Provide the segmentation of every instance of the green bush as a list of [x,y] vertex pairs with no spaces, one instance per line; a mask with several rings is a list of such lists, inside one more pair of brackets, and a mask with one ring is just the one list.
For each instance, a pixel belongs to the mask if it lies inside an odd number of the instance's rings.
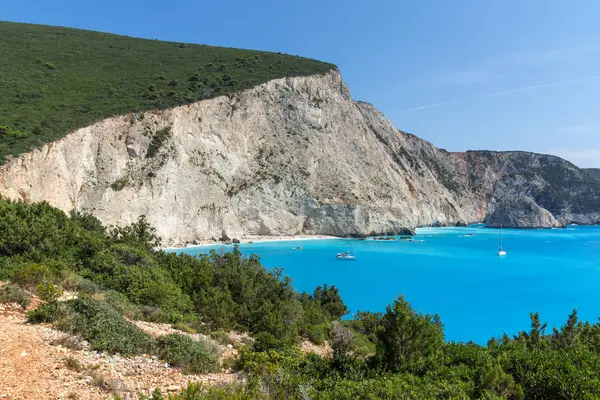
[[294,368],[300,361],[299,353],[295,350],[279,350],[257,351],[249,348],[245,348],[240,351],[239,356],[234,365],[234,369],[244,372],[251,375],[267,375],[278,371],[283,368]]
[[209,336],[220,344],[225,345],[230,344],[229,334],[227,332],[223,331],[213,331],[215,332],[211,332]]
[[151,158],[155,156],[164,144],[171,136],[171,128],[168,127],[160,130],[155,133],[152,138],[146,153],[146,158]]
[[59,280],[60,286],[66,290],[79,291],[84,285],[83,283],[85,279],[72,271],[65,270],[60,271],[60,276]]
[[39,284],[48,284],[52,279],[52,275],[50,269],[46,265],[34,263],[31,263],[18,268],[13,272],[12,281],[19,285],[24,287],[33,288]]
[[98,351],[104,351],[110,353],[119,353],[123,355],[132,355],[147,352],[152,348],[152,339],[145,334],[134,325],[124,319],[120,314],[107,304],[94,301],[90,299],[74,299],[71,304],[72,309],[76,314],[76,322],[75,326],[76,332],[89,341],[92,349]]
[[127,318],[133,320],[143,320],[143,312],[142,308],[138,305],[134,304],[129,300],[127,296],[119,292],[112,290],[110,290],[99,295],[93,296],[96,298],[101,299]]
[[110,186],[112,190],[116,192],[120,191],[126,187],[129,183],[129,178],[125,176],[118,179],[113,182]]
[[63,289],[51,283],[38,283],[36,286],[36,292],[39,297],[42,301],[49,302],[53,302],[57,300],[63,293]]
[[68,312],[68,308],[66,304],[54,302],[55,303],[49,303],[43,304],[34,310],[28,312],[27,319],[29,323],[37,323],[54,322],[59,319],[65,316]]
[[57,328],[68,333],[73,333],[79,335],[90,343],[91,349],[98,351],[104,351],[112,354],[117,353],[124,355],[133,355],[148,352],[152,349],[153,340],[132,324],[124,319],[122,315],[107,304],[87,298],[80,298],[62,303],[48,303],[29,313],[28,320],[33,323],[46,322],[53,322]]
[[191,374],[213,372],[219,369],[218,353],[215,348],[210,348],[207,344],[196,341],[184,335],[178,334],[172,334],[160,337],[157,341],[160,357],[171,365],[175,367],[181,368],[183,372]]
[[178,322],[174,324],[173,323],[173,328],[189,334],[194,334],[198,333],[197,329],[189,323],[182,322]]
[[355,339],[353,331],[343,326],[337,321],[333,326],[331,333],[331,339],[330,344],[333,351],[333,364],[336,368],[341,370],[346,368],[350,361],[355,347]]
[[252,346],[253,351],[259,352],[274,351],[278,351],[286,353],[292,351],[295,346],[297,341],[295,337],[291,337],[287,336],[283,337],[278,337],[268,332],[261,332],[254,335],[254,342]]
[[9,126],[0,126],[0,138],[5,137],[22,138],[27,137],[25,136],[27,135],[20,131]]
[[30,303],[30,295],[17,286],[8,284],[0,288],[0,303],[14,303],[19,305],[24,309],[28,307]]
[[317,345],[321,345],[329,338],[329,334],[331,329],[331,323],[324,323],[319,325],[310,325],[306,327],[305,334],[306,338],[313,343]]

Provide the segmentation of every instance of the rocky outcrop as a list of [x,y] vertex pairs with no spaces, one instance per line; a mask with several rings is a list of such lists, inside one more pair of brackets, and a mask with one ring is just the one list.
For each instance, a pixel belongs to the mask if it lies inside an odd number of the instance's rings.
[[598,181],[600,181],[600,169],[596,168],[587,168],[581,170],[589,177]]
[[493,212],[487,216],[487,227],[524,228],[545,228],[564,227],[564,225],[555,219],[553,215],[547,210],[541,207],[532,199],[528,197],[514,197],[514,198],[503,200],[497,204]]
[[562,222],[591,223],[600,220],[600,183],[571,164],[555,157],[526,153],[504,153],[482,152],[448,153],[413,135],[402,132],[370,104],[353,101],[339,73],[334,71],[326,75],[278,79],[234,95],[220,97],[172,109],[110,118],[74,132],[60,140],[12,160],[0,167],[0,195],[27,201],[45,201],[66,211],[76,209],[94,214],[107,225],[125,225],[144,213],[167,243],[179,243],[216,237],[242,237],[246,235],[346,235],[355,236],[410,233],[417,226],[441,226],[483,221],[502,200],[516,196],[530,198]]

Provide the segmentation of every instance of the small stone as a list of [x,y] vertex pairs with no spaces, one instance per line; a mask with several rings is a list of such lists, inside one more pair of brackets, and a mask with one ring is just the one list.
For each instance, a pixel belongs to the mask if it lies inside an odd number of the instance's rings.
[[173,392],[177,391],[181,389],[181,387],[177,385],[171,385],[173,386],[169,386],[165,389],[169,392]]
[[233,349],[233,345],[231,344],[227,344],[227,348],[229,349]]
[[23,352],[22,351],[20,355],[21,357],[25,357],[29,354],[28,353],[24,351]]
[[169,364],[167,363],[165,363],[164,366],[165,368],[169,368]]

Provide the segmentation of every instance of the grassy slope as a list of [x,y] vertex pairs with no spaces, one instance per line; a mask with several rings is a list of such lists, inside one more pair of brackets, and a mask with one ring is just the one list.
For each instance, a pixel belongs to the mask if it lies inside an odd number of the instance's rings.
[[324,73],[336,67],[331,64],[299,57],[275,53],[156,41],[74,29],[5,22],[0,22],[0,148],[0,165],[5,161],[7,155],[16,155],[61,137],[71,131],[107,117],[126,113],[167,108],[246,89],[272,79],[288,76],[301,76]]

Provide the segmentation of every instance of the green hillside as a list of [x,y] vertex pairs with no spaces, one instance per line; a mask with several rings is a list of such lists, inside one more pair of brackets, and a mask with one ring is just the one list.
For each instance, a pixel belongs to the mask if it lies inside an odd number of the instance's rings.
[[276,53],[149,40],[67,28],[4,22],[0,22],[0,128],[0,165],[6,160],[6,156],[20,154],[44,143],[56,140],[71,131],[107,117],[127,113],[172,107],[246,89],[272,79],[288,76],[301,76],[324,73],[337,67],[331,64],[310,59]]

